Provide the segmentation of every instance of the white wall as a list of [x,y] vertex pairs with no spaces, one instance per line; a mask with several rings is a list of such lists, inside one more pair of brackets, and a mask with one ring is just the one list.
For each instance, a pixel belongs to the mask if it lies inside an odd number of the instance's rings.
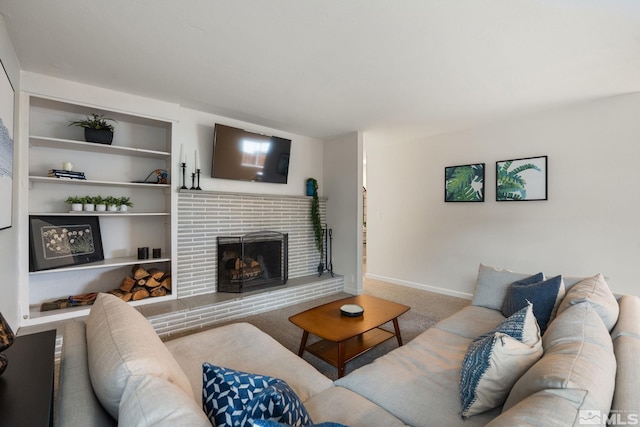
[[344,276],[345,291],[354,294],[361,293],[363,288],[362,280],[363,276],[362,261],[362,215],[363,211],[362,194],[362,183],[363,135],[360,131],[324,141],[324,185],[328,196],[327,211],[327,224],[333,231],[333,271]]
[[[179,122],[177,126],[177,141],[174,149],[179,151],[182,145],[184,149],[187,162],[187,187],[191,187],[191,176],[195,160],[195,152],[197,148],[201,171],[201,186],[202,190],[250,193],[259,193],[283,195],[306,195],[306,179],[313,176],[321,183],[323,178],[322,163],[322,141],[312,138],[281,131],[181,107]],[[219,123],[260,133],[291,139],[292,143],[288,180],[287,184],[278,184],[236,181],[211,178],[211,166],[213,143],[214,123]]]
[[[639,294],[636,264],[640,258],[640,199],[638,189],[640,154],[640,94],[636,93],[576,105],[477,129],[402,143],[376,140],[375,135],[366,135],[368,192],[367,245],[367,276],[462,296],[471,296],[479,262],[524,272],[552,274],[589,275],[602,272],[615,292]],[[495,161],[540,155],[548,155],[549,201],[495,202]],[[444,203],[444,166],[486,162],[485,203]]]
[[[15,144],[19,136],[18,122],[19,106],[18,102],[20,86],[20,67],[12,45],[2,16],[0,16],[0,58],[15,91],[14,130],[13,201],[12,228],[0,230],[0,272],[2,272],[2,279],[0,283],[0,291],[2,295],[0,299],[0,311],[7,320],[14,331],[17,331],[19,323],[19,302],[18,272],[16,250],[18,243],[18,224],[21,219],[18,213],[18,204],[19,200],[18,189],[18,179],[17,148]],[[1,203],[11,203],[7,199]]]

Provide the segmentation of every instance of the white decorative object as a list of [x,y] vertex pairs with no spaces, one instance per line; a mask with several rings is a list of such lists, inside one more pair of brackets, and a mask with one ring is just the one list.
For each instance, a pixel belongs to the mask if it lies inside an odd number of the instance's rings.
[[118,205],[112,204],[107,206],[107,210],[110,212],[117,212],[118,210]]
[[126,205],[120,205],[120,212],[127,212],[128,210],[128,206]]
[[341,313],[346,316],[351,317],[357,317],[362,315],[364,311],[363,307],[356,304],[346,304],[340,307],[340,309]]
[[74,211],[82,211],[83,209],[83,204],[81,203],[75,203],[71,204],[71,210]]
[[103,212],[106,211],[106,204],[99,204],[95,205],[95,211],[99,211]]
[[84,211],[95,211],[95,205],[92,203],[85,203],[84,206]]
[[73,169],[73,164],[70,162],[63,162],[63,164],[62,169],[66,171],[72,171]]

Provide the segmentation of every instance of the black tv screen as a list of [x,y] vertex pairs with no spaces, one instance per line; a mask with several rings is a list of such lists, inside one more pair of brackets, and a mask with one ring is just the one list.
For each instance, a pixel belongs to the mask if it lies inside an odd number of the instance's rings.
[[291,144],[291,140],[272,136],[264,135],[220,124],[215,124],[214,132],[212,168],[211,176],[215,178],[272,183],[287,183]]

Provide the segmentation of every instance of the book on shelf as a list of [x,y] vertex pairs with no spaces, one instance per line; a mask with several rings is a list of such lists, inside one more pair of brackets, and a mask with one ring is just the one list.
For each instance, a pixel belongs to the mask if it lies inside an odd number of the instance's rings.
[[50,169],[47,176],[52,177],[60,178],[75,179],[86,180],[86,178],[84,172],[67,171],[65,170]]

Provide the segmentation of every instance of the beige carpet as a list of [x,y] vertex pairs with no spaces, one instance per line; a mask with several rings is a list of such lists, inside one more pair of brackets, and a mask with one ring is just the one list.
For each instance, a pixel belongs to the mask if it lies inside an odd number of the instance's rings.
[[[366,279],[364,288],[365,293],[400,303],[410,306],[411,310],[399,317],[399,323],[403,340],[405,344],[440,320],[469,305],[470,301],[458,298],[374,280]],[[233,322],[243,321],[253,324],[270,335],[294,353],[298,351],[302,334],[302,330],[287,320],[289,316],[324,303],[351,296],[350,294],[341,293],[273,311],[251,316]],[[369,363],[397,347],[396,339],[391,339],[348,363],[346,367],[346,374],[359,367]],[[337,378],[337,369],[312,355],[305,353],[303,358],[332,380]],[[391,322],[383,327],[392,331],[393,327]],[[310,336],[309,343],[318,338]]]

